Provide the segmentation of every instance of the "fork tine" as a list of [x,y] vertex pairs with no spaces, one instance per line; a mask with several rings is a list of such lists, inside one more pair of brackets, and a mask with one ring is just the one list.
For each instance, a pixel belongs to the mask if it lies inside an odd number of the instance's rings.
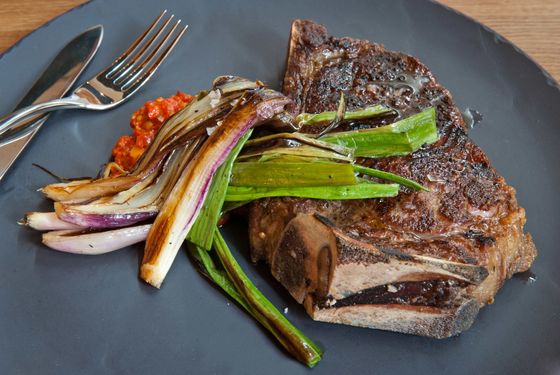
[[142,70],[153,58],[157,54],[161,51],[162,47],[171,37],[181,22],[179,19],[168,32],[163,36],[159,42],[143,60],[140,64],[138,64],[134,70],[124,79],[120,81],[124,84],[132,80],[138,76],[138,72]]
[[167,12],[167,10],[163,10],[154,20],[142,34],[119,56],[104,73],[105,77],[109,78],[127,62],[129,58],[139,45],[144,43],[150,33],[155,29],[157,25]]
[[122,90],[129,91],[133,91],[140,87],[154,74],[157,69],[177,44],[188,28],[188,24],[183,28],[171,39],[176,29],[179,27],[181,20],[179,20],[172,29],[143,62],[136,68],[134,72],[130,74],[122,84]]
[[[131,70],[135,69],[138,61],[145,58],[147,51],[151,49],[156,43],[164,31],[169,32],[166,30],[168,26],[175,16],[172,14],[155,33],[154,35],[149,38],[146,42],[142,44],[138,51],[134,54],[120,70],[116,72],[112,75],[113,83],[117,84],[124,79]],[[112,77],[107,77],[110,79]]]

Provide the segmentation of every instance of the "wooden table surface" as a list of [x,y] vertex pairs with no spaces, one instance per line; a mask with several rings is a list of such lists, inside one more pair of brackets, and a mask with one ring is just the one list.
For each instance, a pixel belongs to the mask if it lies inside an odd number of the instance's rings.
[[[487,25],[511,41],[527,53],[550,73],[556,80],[560,82],[560,0],[441,0],[441,2]],[[15,3],[11,0],[0,0],[0,53],[8,48],[28,33],[54,17],[86,1],[82,0],[19,0]]]

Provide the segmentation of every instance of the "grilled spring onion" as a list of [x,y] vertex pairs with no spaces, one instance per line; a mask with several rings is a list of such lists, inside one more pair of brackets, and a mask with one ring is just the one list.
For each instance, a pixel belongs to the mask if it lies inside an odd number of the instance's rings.
[[279,158],[283,156],[293,156],[301,158],[306,158],[308,162],[315,160],[330,160],[349,163],[354,161],[353,157],[343,156],[335,152],[307,145],[303,145],[296,147],[276,147],[266,150],[260,151],[253,153],[247,153],[238,157],[238,161],[253,161],[257,160],[261,162],[267,160]]
[[281,197],[285,196],[331,200],[365,199],[374,198],[393,197],[398,194],[399,188],[399,184],[377,184],[366,182],[362,182],[353,185],[335,186],[289,187],[274,187],[228,186],[227,193],[225,199],[228,202],[240,202],[247,201],[269,197]]
[[375,157],[403,156],[415,151],[424,144],[429,144],[438,140],[435,108],[431,107],[419,113],[389,125],[379,127],[370,129],[335,133],[328,134],[320,138],[320,140],[353,149],[356,157]]
[[[380,105],[376,105],[363,108],[364,109],[353,111],[346,111],[344,115],[344,121],[360,120],[388,114],[393,112],[393,109]],[[304,113],[297,115],[295,121],[298,126],[314,125],[333,121],[337,115],[337,111],[328,111],[316,114]]]
[[405,186],[409,187],[415,190],[429,191],[431,190],[418,183],[414,181],[395,174],[371,168],[366,167],[359,165],[352,165],[355,171],[361,174],[378,178],[394,182],[399,184]]
[[39,190],[47,196],[47,197],[55,201],[77,202],[90,200],[96,198],[104,196],[108,196],[130,188],[142,181],[145,178],[150,177],[152,170],[145,175],[141,176],[122,176],[111,178],[106,178],[95,180],[87,180],[73,181],[66,183],[57,183],[48,185]]
[[126,190],[132,189],[142,183],[150,183],[159,173],[170,153],[175,149],[183,147],[194,139],[207,136],[206,129],[210,124],[214,125],[216,121],[230,111],[233,103],[237,102],[247,90],[257,90],[262,84],[237,77],[217,77],[210,93],[200,95],[182,110],[169,119],[158,132],[155,138],[139,160],[130,174],[117,177],[94,179],[88,179],[48,185],[41,190],[45,195],[55,201],[74,202],[86,202],[103,197],[113,196]]
[[277,113],[281,112],[289,101],[285,96],[271,90],[260,89],[250,92],[239,100],[231,111],[225,116],[203,144],[197,154],[186,167],[169,196],[163,204],[147,237],[144,255],[140,271],[141,278],[155,287],[160,287],[176,256],[181,245],[191,228],[203,204],[215,172],[224,161],[242,136],[255,126],[259,125],[269,119]]
[[353,152],[352,149],[319,140],[313,138],[299,133],[279,133],[252,139],[246,143],[245,148],[250,150],[252,147],[259,146],[265,143],[279,139],[296,141],[300,144],[306,144],[318,148],[335,152],[343,156],[351,157]]
[[[201,272],[223,290],[238,303],[248,312],[255,317],[250,307],[244,298],[237,290],[237,289],[230,279],[226,272],[216,267],[215,263],[211,256],[209,251],[191,243],[189,247],[190,252],[194,258],[198,261],[201,268]],[[213,234],[208,236],[213,239]]]
[[240,162],[234,164],[230,185],[233,186],[250,186],[257,187],[308,186],[351,185],[356,183],[356,179],[352,165],[319,161],[320,162],[288,163],[282,163]]
[[251,136],[252,130],[249,130],[240,140],[214,175],[208,194],[192,228],[188,233],[187,240],[198,247],[206,250],[210,250],[213,240],[212,234],[218,222],[221,212],[227,188],[231,175],[234,161],[249,137]]
[[166,162],[160,175],[155,178],[147,185],[143,181],[132,187],[113,196],[98,198],[100,199],[84,204],[69,204],[62,202],[55,202],[54,206],[57,216],[62,220],[84,227],[92,229],[102,229],[116,227],[122,227],[134,224],[156,216],[159,211],[161,205],[178,179],[181,171],[192,158],[195,151],[201,140],[195,140],[190,144],[182,149],[173,151]]
[[[262,294],[247,277],[236,262],[225,242],[221,238],[222,251],[217,254],[221,254],[220,261],[230,264],[230,269],[237,273],[237,279],[243,283],[244,294],[240,292],[226,271],[217,267],[209,252],[195,245],[190,245],[191,254],[199,263],[201,272],[205,275],[233,299],[261,324],[276,337],[285,348],[299,360],[311,368],[321,360],[321,352],[315,344],[305,336],[286,319],[277,310]],[[245,298],[247,294],[251,294],[251,298]],[[260,312],[265,309],[266,315]]]
[[36,230],[43,231],[59,230],[78,229],[83,229],[78,225],[69,223],[60,219],[55,212],[28,212],[23,219],[18,222],[18,224],[27,226]]
[[147,224],[145,225],[133,226],[106,231],[98,232],[92,232],[85,229],[79,230],[57,230],[44,233],[42,237],[42,242],[49,248],[64,252],[87,255],[96,255],[105,253],[120,249],[145,240],[151,225]]
[[293,326],[259,290],[254,285],[245,274],[233,256],[221,234],[217,228],[214,237],[214,248],[219,259],[227,274],[239,293],[245,300],[259,321],[274,335],[284,348],[300,361],[313,368],[321,359],[322,352],[318,346]]
[[189,135],[212,120],[213,118],[220,117],[231,109],[231,104],[241,97],[247,90],[255,89],[261,86],[260,82],[255,82],[244,79],[240,77],[228,76],[221,76],[214,80],[212,90],[208,92],[204,91],[199,93],[196,99],[194,100],[182,110],[173,115],[158,132],[150,147],[144,152],[134,169],[140,169],[159,153],[164,152],[170,149],[172,144],[176,144],[178,140],[192,138]]
[[244,160],[252,160],[260,156],[261,158],[273,158],[282,155],[293,155],[321,159],[349,162],[353,161],[353,150],[330,143],[321,141],[304,135],[299,133],[279,133],[254,139],[247,142],[242,154],[238,158],[239,161]]
[[[296,192],[302,193],[301,197],[324,199],[356,199],[381,197],[382,192],[376,193],[374,187],[354,188],[351,193],[348,189],[347,198],[329,198],[329,196],[340,197],[344,195],[344,188],[355,185],[359,182],[355,177],[355,173],[387,180],[417,190],[430,191],[428,189],[416,182],[395,174],[354,164],[344,164],[327,161],[301,161],[306,158],[294,156],[284,156],[268,160],[256,162],[234,162],[232,178],[228,190],[229,198],[225,201],[232,201],[234,194],[242,196],[240,189],[233,189],[237,187],[250,188],[264,188],[260,190],[254,190],[256,195],[261,194],[272,197],[275,191],[281,196],[299,196]],[[316,187],[319,189],[301,189],[301,187]],[[324,189],[325,196],[321,196],[320,189]],[[366,196],[367,191],[373,193],[370,197]],[[290,190],[294,194],[287,194]],[[341,187],[338,191],[335,187]]]
[[338,108],[336,112],[335,118],[330,122],[330,124],[321,131],[318,136],[321,136],[332,131],[338,127],[344,120],[345,115],[346,111],[346,104],[343,92],[341,92],[339,102]]

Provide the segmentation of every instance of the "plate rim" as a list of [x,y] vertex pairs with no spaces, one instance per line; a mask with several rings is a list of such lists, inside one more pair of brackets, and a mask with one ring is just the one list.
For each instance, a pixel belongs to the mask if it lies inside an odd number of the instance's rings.
[[[539,62],[525,51],[509,39],[505,37],[491,27],[460,11],[436,0],[425,0],[425,3],[430,3],[441,8],[450,13],[463,18],[474,24],[479,26],[486,32],[495,36],[502,43],[506,44],[527,59],[538,68],[549,85],[555,88],[560,92],[560,77],[557,79]],[[31,37],[37,32],[47,27],[52,23],[64,16],[77,10],[90,5],[95,2],[100,2],[97,0],[88,0],[82,4],[77,5],[67,10],[42,24],[19,39],[4,51],[0,53],[0,60],[18,47],[26,40]]]

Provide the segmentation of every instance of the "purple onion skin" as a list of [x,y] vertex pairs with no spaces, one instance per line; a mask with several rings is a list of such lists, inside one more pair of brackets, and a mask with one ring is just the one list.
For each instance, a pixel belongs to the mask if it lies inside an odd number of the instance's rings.
[[122,214],[118,213],[106,214],[83,213],[63,211],[58,213],[59,218],[64,221],[70,223],[86,228],[97,229],[101,229],[118,228],[128,226],[147,220],[156,216],[158,211],[154,210],[152,211],[137,212]]
[[18,224],[25,225],[36,230],[42,231],[46,231],[78,229],[84,229],[78,225],[64,221],[58,218],[55,212],[29,212]]

